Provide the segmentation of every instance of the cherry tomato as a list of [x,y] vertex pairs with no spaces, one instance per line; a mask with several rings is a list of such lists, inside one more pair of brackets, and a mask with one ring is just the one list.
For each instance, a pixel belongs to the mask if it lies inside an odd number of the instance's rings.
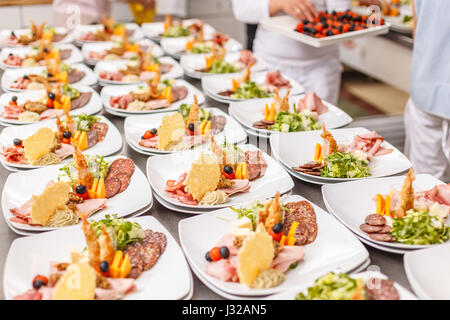
[[214,247],[214,248],[210,250],[210,256],[213,261],[218,261],[222,259],[222,257],[220,253],[220,247]]
[[64,138],[64,136],[61,140],[62,143],[67,144],[71,144],[71,139],[69,138]]
[[235,172],[233,172],[230,174],[229,174],[225,172],[223,172],[224,177],[230,180],[234,180],[235,178]]
[[46,106],[49,108],[54,108],[54,100],[48,99],[47,98]]
[[283,232],[275,233],[274,232],[271,228],[269,231],[269,235],[272,236],[273,240],[277,241],[278,243],[281,239],[283,234]]
[[36,275],[33,279],[32,283],[33,287],[33,288],[38,289],[42,286],[46,286],[48,283],[48,278],[42,275]]

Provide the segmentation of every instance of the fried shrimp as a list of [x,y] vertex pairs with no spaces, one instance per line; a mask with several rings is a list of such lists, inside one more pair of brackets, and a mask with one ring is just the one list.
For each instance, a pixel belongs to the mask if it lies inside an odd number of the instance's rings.
[[248,65],[245,70],[243,75],[240,81],[243,82],[251,81],[250,80],[250,71],[251,65]]
[[395,212],[396,216],[400,218],[402,218],[406,216],[406,212],[414,207],[414,189],[412,184],[415,179],[414,170],[410,169],[407,176],[406,176],[402,189],[400,193],[401,201],[400,206]]
[[198,96],[194,95],[194,101],[193,105],[190,110],[186,123],[186,127],[188,127],[190,123],[196,124],[199,120],[199,110],[197,97]]
[[86,239],[88,254],[90,264],[94,267],[98,266],[101,260],[101,249],[98,241],[96,232],[92,226],[87,220],[87,214],[83,213],[79,213],[82,220],[82,229]]
[[280,218],[280,204],[279,202],[280,194],[278,191],[274,199],[270,201],[270,205],[265,207],[265,214],[267,217],[264,223],[267,231],[270,231],[275,224],[279,222]]
[[331,133],[326,129],[325,124],[322,125],[323,131],[323,132],[321,135],[321,136],[325,141],[326,148],[324,148],[328,151],[324,153],[326,155],[334,153],[338,151],[338,147],[336,142]]
[[77,169],[78,175],[79,184],[84,185],[85,185],[88,190],[92,188],[94,178],[93,177],[92,173],[91,173],[87,162],[84,156],[81,152],[78,147],[74,147],[73,157],[74,157]]
[[212,152],[215,154],[218,160],[219,164],[221,164],[225,163],[225,155],[223,151],[216,143],[212,135],[210,138],[211,144],[210,142]]
[[101,234],[98,240],[100,247],[100,261],[106,261],[110,264],[111,264],[114,258],[115,251],[114,248],[113,244],[108,232],[107,231],[106,226],[102,226]]

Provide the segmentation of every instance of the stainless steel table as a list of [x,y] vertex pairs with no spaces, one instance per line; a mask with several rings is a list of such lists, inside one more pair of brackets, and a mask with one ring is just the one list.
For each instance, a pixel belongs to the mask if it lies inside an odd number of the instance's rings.
[[[404,271],[402,256],[381,251],[367,247],[369,252],[372,266],[377,266],[385,274],[405,287],[411,290]],[[177,241],[179,241],[178,232],[178,222],[184,218],[190,217],[192,215],[181,213],[177,213],[167,209],[161,205],[154,199],[153,207],[146,214],[153,215],[164,225]],[[11,242],[19,236],[9,229],[4,220],[0,217],[0,272],[2,275],[2,280],[0,283],[0,298],[4,300],[3,287],[3,268]],[[292,193],[301,195],[322,208],[326,209],[323,202],[320,186],[307,183],[294,178],[295,186]],[[194,292],[193,299],[223,299],[208,288],[194,275]],[[145,173],[147,157],[131,149],[124,140],[124,144],[121,153],[133,159],[138,167]],[[250,136],[249,143],[258,144],[260,148],[266,151],[270,154],[270,148],[266,139],[257,139]],[[105,116],[109,118],[117,127],[123,136],[123,128],[124,118],[117,117],[105,113]],[[0,193],[2,193],[4,184],[10,172],[0,165]],[[359,122],[354,122],[351,126],[358,126],[364,124],[364,126],[369,127],[371,123],[376,126],[380,123],[378,118],[372,119],[365,119]],[[216,102],[207,97],[205,106],[217,107],[226,112],[227,112],[228,105]],[[200,81],[185,78],[196,86],[200,88]],[[390,119],[399,122],[398,119]],[[374,129],[380,130],[377,128],[369,128]],[[383,122],[387,122],[385,118]]]

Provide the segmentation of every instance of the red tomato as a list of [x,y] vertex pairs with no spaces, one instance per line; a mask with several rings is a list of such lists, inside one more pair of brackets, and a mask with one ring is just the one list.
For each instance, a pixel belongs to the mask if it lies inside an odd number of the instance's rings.
[[284,232],[274,233],[272,229],[272,227],[269,231],[269,235],[272,236],[273,240],[277,241],[278,243],[281,240],[283,233]]
[[343,27],[342,31],[344,32],[342,33],[345,33],[349,31],[351,26],[349,25],[351,24],[345,24]]
[[33,279],[32,283],[34,283],[36,281],[40,280],[44,282],[46,286],[48,283],[48,278],[42,275],[36,275]]
[[210,258],[214,261],[218,261],[222,259],[221,255],[220,254],[220,247],[213,247],[215,248],[211,249],[209,255],[210,253]]
[[227,172],[223,172],[224,177],[230,180],[234,180],[235,178],[235,173],[234,171],[230,174],[225,173]]
[[89,195],[87,190],[84,194],[79,194],[77,193],[75,194],[85,200],[89,199]]
[[151,133],[151,130],[147,130],[144,134],[144,139],[149,139],[154,137],[155,135]]
[[54,108],[54,100],[48,99],[47,98],[46,106],[49,108]]
[[320,33],[323,31],[323,25],[320,23],[316,25],[315,28],[319,34]]
[[64,138],[64,136],[61,140],[61,142],[67,144],[71,144],[71,139],[69,138]]
[[304,26],[303,22],[299,22],[297,25],[296,30],[299,32],[303,32],[303,28]]
[[13,106],[17,106],[17,101],[14,101],[10,100],[9,103],[9,105]]

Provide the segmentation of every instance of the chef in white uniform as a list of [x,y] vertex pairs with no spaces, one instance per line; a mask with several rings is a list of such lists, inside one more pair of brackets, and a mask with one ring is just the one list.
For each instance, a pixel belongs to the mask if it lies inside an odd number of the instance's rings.
[[[339,45],[333,45],[322,48],[315,48],[286,37],[278,33],[266,30],[259,25],[253,45],[253,52],[268,62],[272,70],[278,70],[302,84],[308,90],[313,90],[324,100],[336,104],[339,96],[342,68],[339,57]],[[232,0],[234,16],[240,21],[247,23],[259,23],[262,19],[281,14],[289,14],[300,20],[305,19],[312,20],[319,11],[344,11],[350,8],[350,0],[236,0]]]

